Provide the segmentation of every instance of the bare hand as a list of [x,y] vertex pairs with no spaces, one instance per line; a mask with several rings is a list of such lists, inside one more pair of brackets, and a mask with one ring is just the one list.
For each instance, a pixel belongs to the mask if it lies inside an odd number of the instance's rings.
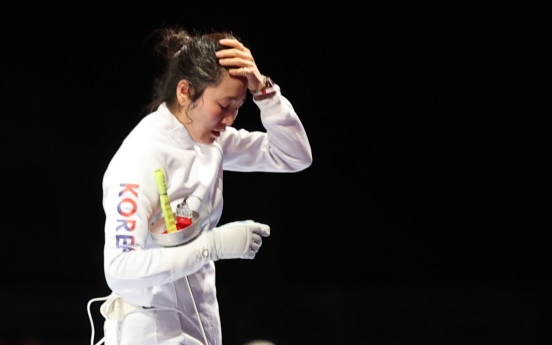
[[264,87],[264,76],[261,74],[256,65],[250,50],[247,48],[240,42],[234,39],[221,39],[220,44],[231,48],[218,51],[216,54],[219,59],[219,63],[223,66],[233,66],[237,68],[229,68],[229,75],[236,77],[246,77],[248,82],[248,87],[251,91],[256,92]]

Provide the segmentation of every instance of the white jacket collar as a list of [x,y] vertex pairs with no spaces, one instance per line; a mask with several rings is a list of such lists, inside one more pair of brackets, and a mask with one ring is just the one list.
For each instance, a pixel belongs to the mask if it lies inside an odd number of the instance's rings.
[[154,115],[156,124],[161,131],[165,133],[174,141],[175,145],[181,148],[186,149],[191,148],[198,143],[193,139],[187,130],[170,111],[166,105],[166,103],[162,103],[158,108]]

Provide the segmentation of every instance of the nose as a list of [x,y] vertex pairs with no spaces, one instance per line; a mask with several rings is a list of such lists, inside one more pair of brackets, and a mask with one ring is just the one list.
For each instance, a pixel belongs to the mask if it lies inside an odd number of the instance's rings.
[[238,112],[238,109],[234,109],[236,110],[231,110],[226,112],[224,115],[222,122],[224,124],[227,126],[231,126],[234,122]]

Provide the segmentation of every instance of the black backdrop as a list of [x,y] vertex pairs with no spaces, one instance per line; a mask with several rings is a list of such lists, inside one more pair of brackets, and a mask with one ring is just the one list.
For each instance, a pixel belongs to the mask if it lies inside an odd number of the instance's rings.
[[[145,38],[155,28],[178,23],[195,30],[231,30],[248,44],[262,73],[272,76],[299,114],[311,139],[314,161],[310,168],[297,174],[225,173],[225,221],[254,219],[271,225],[272,231],[255,260],[218,261],[218,287],[225,345],[239,345],[254,338],[270,339],[278,345],[313,344],[490,344],[542,344],[545,333],[545,299],[551,285],[547,260],[551,187],[548,181],[550,114],[550,57],[545,53],[550,46],[550,9],[517,1],[496,5],[393,1],[345,2],[318,5],[271,3],[191,3],[161,0],[140,2],[38,3],[20,2],[4,8],[1,15],[3,109],[4,221],[2,263],[0,343],[26,338],[41,344],[90,344],[90,326],[86,310],[87,300],[108,294],[102,271],[103,219],[101,187],[102,172],[123,138],[140,119],[139,111],[148,101],[153,76],[158,69]],[[251,129],[261,129],[255,105],[249,100],[234,125]],[[102,328],[96,305],[92,305],[97,331]]]

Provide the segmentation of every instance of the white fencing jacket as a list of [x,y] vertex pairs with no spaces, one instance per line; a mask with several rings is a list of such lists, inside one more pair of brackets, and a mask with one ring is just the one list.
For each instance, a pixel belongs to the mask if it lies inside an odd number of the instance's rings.
[[106,217],[105,228],[104,267],[107,284],[113,292],[123,297],[126,302],[139,306],[165,308],[178,310],[188,316],[181,320],[183,332],[199,340],[203,339],[185,277],[188,276],[189,281],[207,338],[211,345],[221,344],[221,329],[215,282],[215,264],[201,253],[207,246],[203,234],[193,241],[179,247],[162,247],[154,242],[149,232],[150,224],[163,219],[159,195],[153,172],[160,167],[165,171],[167,190],[173,211],[185,196],[193,195],[201,198],[210,211],[210,218],[205,219],[202,227],[210,223],[211,229],[217,225],[223,208],[223,170],[247,172],[298,172],[310,166],[312,159],[311,148],[303,126],[289,101],[281,95],[279,86],[275,84],[276,94],[272,97],[255,102],[260,109],[262,122],[267,132],[239,130],[229,126],[212,145],[205,145],[195,142],[184,127],[168,109],[166,104],[161,104],[156,111],[144,117],[124,140],[107,167],[103,180],[103,205]]

